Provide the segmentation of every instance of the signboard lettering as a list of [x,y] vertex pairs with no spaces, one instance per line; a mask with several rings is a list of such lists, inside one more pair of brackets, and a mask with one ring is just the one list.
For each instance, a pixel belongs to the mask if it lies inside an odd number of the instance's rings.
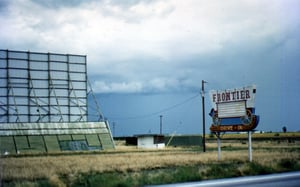
[[227,102],[232,101],[245,100],[250,99],[250,91],[248,90],[243,90],[239,91],[227,92],[226,91],[222,93],[213,94],[212,96],[213,98],[213,102]]

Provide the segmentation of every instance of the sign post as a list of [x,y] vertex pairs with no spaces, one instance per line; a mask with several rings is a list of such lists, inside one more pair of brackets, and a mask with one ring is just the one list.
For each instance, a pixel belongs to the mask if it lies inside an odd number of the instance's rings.
[[248,131],[248,157],[250,162],[252,162],[252,137],[251,139],[252,132],[250,131]]
[[240,88],[230,89],[218,91],[214,90],[210,91],[210,97],[213,108],[209,114],[212,118],[213,123],[210,128],[211,132],[215,132],[217,136],[218,146],[218,159],[221,160],[221,149],[220,145],[221,143],[220,136],[220,132],[248,132],[248,153],[249,161],[252,161],[252,151],[251,132],[257,127],[259,120],[259,116],[255,114],[255,109],[254,105],[256,90],[256,85]]
[[218,151],[218,161],[222,160],[221,159],[221,143],[220,136],[220,132],[216,133],[217,137]]

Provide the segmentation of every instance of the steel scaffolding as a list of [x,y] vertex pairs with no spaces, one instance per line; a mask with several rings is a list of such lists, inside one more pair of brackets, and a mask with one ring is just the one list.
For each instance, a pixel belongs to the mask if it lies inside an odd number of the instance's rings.
[[[23,51],[0,50],[0,123],[29,122],[84,122],[88,120],[88,105],[87,98],[88,94],[93,92],[87,84],[87,75],[86,56],[82,55],[47,53],[43,53]],[[104,119],[99,109],[99,120]],[[98,109],[98,104],[96,103]]]

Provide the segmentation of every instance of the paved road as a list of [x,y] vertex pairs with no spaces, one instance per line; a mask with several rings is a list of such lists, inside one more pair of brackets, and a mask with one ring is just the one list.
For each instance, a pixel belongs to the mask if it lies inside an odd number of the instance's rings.
[[222,179],[212,180],[197,182],[193,182],[177,184],[161,185],[158,186],[161,187],[241,187],[239,186],[246,187],[296,187],[300,187],[300,171],[296,172],[288,172],[279,174],[261,175],[259,176],[241,177],[226,179]]

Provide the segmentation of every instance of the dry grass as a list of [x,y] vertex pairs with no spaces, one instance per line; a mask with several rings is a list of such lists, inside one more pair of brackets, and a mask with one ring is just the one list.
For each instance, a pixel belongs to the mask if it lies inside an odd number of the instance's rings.
[[[253,139],[258,138],[271,138],[278,137],[293,138],[300,137],[300,132],[288,132],[284,133],[280,132],[273,132],[271,133],[253,133],[252,136]],[[234,133],[224,133],[226,134],[222,134],[221,137],[223,139],[243,139],[247,138],[248,135],[245,133],[238,134]],[[206,136],[209,137],[209,135]]]
[[[30,180],[38,178],[49,178],[54,175],[60,175],[82,173],[92,171],[102,172],[113,171],[125,172],[128,171],[135,171],[147,168],[148,169],[169,166],[183,165],[191,163],[197,163],[204,159],[199,159],[200,154],[190,153],[181,153],[175,152],[168,154],[161,152],[152,151],[150,152],[136,152],[113,154],[108,153],[106,154],[81,155],[63,156],[53,157],[55,156],[39,157],[2,158],[3,169],[4,173],[2,174],[3,179],[28,179]],[[206,160],[214,159],[212,156],[205,156]]]
[[[151,169],[171,167],[191,165],[199,165],[218,162],[217,159],[217,150],[204,152],[203,154],[199,149],[183,148],[168,148],[161,150],[139,150],[134,147],[126,147],[122,145],[118,145],[116,150],[91,154],[60,155],[54,156],[8,157],[1,158],[2,172],[2,179],[7,180],[26,180],[47,179],[51,182],[58,184],[61,182],[58,176],[66,175],[69,179],[80,173],[95,172],[120,172],[139,171],[145,169]],[[253,160],[264,165],[272,165],[276,160],[287,159],[291,159],[300,160],[300,156],[299,151],[290,151],[288,152],[284,149],[278,148],[274,145],[269,144],[268,147],[272,147],[275,148],[271,150],[259,149],[253,151]],[[222,162],[227,162],[234,160],[238,160],[246,163],[248,159],[248,150],[238,150],[236,151],[222,151]],[[295,148],[299,150],[299,145],[294,144],[289,146],[289,148]],[[236,144],[232,144],[231,142],[230,146],[246,146],[248,145]],[[211,143],[207,146],[213,148],[217,146]],[[259,146],[254,144],[254,148]]]

